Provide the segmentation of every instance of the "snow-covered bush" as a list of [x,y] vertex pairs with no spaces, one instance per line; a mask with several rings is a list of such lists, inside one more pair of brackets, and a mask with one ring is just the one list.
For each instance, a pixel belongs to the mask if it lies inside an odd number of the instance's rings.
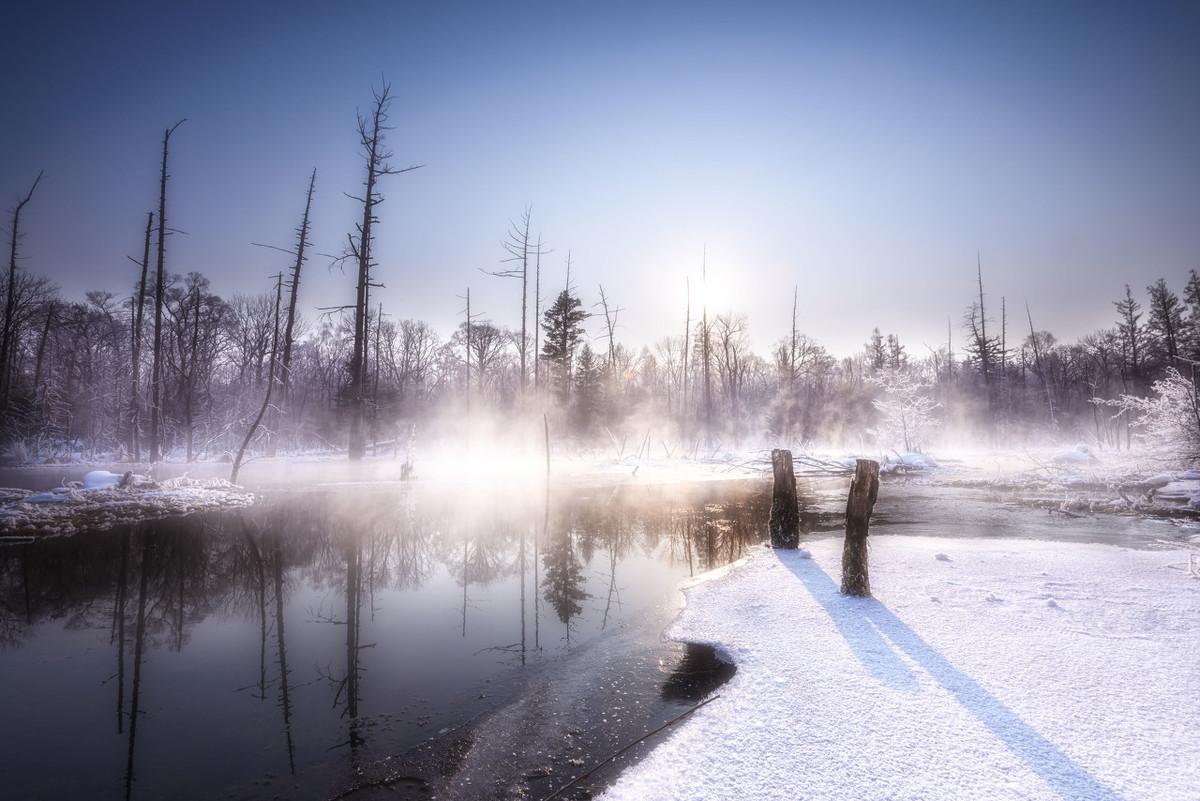
[[879,424],[871,431],[881,444],[889,445],[902,443],[906,452],[920,449],[925,434],[938,424],[933,413],[940,405],[928,394],[932,383],[931,377],[925,371],[887,366],[869,380],[880,388],[883,396],[873,401],[873,405],[880,414]]
[[1093,399],[1094,404],[1116,408],[1116,415],[1131,414],[1137,434],[1148,448],[1167,461],[1183,466],[1190,466],[1200,463],[1200,402],[1197,397],[1197,386],[1174,368],[1168,368],[1163,378],[1153,383],[1151,396],[1144,398],[1125,394],[1114,400]]

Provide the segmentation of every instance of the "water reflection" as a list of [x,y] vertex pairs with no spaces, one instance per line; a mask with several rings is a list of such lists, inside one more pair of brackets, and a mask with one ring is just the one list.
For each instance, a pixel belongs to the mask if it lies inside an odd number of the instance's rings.
[[[18,797],[177,798],[183,786],[197,799],[233,792],[245,797],[328,797],[358,782],[370,766],[502,702],[525,671],[554,659],[580,659],[572,669],[587,673],[598,649],[578,648],[616,629],[646,628],[656,640],[663,616],[646,612],[670,601],[677,580],[738,558],[764,531],[768,500],[759,486],[727,484],[683,488],[643,488],[473,499],[402,489],[283,494],[254,509],[154,523],[0,548],[0,670],[9,693],[0,745],[10,758],[6,789]],[[683,702],[678,692],[662,689],[665,702]]]

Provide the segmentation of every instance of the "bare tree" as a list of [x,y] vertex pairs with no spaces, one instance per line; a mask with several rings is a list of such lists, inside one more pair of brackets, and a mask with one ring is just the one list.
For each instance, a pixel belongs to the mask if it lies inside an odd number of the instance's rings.
[[538,323],[541,315],[540,274],[540,256],[551,251],[544,250],[544,244],[541,233],[539,233],[535,251],[535,290],[534,294],[535,306],[533,318],[534,345],[533,349],[534,359],[534,386],[535,394],[540,392],[541,381],[540,370],[540,361],[538,357],[540,345],[539,339],[540,327]]
[[712,447],[712,426],[713,406],[711,376],[711,331],[708,323],[707,308],[706,253],[706,247],[704,248],[702,263],[702,279],[705,290],[702,311],[702,348],[705,414],[705,426],[706,446]]
[[17,337],[16,314],[18,246],[21,237],[20,230],[20,218],[25,206],[29,203],[45,172],[40,171],[26,194],[17,202],[12,212],[10,251],[10,259],[2,334],[0,338],[0,411],[8,408],[12,379],[13,353]]
[[680,399],[681,426],[686,419],[688,411],[688,357],[690,348],[691,322],[691,314],[690,277],[685,277],[686,298],[685,327],[682,344],[682,357]]
[[162,355],[163,339],[162,335],[164,298],[166,286],[165,256],[166,216],[166,190],[168,178],[168,154],[170,137],[177,128],[184,123],[185,119],[164,130],[161,160],[155,298],[155,328],[152,367],[152,392],[150,462],[158,462],[162,454]]
[[599,290],[601,299],[599,304],[602,308],[604,314],[608,347],[606,361],[606,368],[611,380],[615,374],[616,359],[615,340],[615,331],[619,314],[624,309],[614,305],[610,306],[608,298],[601,284]]
[[1034,371],[1045,393],[1051,427],[1056,426],[1054,406],[1052,391],[1043,367],[1042,352],[1039,338],[1035,331],[1028,302],[1026,305],[1027,317],[1030,330],[1030,343],[1034,356]]
[[290,387],[290,380],[296,321],[296,310],[302,267],[307,258],[306,251],[309,243],[310,227],[310,214],[317,172],[315,167],[311,173],[304,211],[300,225],[297,229],[297,243],[295,251],[295,260],[289,287],[290,295],[284,333],[280,375],[284,400],[286,402]]
[[377,222],[376,209],[384,200],[376,185],[382,177],[415,170],[424,165],[413,165],[402,169],[393,168],[389,163],[392,154],[384,145],[384,135],[389,129],[390,84],[384,82],[380,90],[373,92],[374,107],[368,116],[358,115],[359,140],[367,168],[363,198],[351,197],[364,205],[361,222],[356,224],[357,235],[348,235],[348,256],[357,263],[356,301],[354,307],[354,338],[350,372],[351,423],[349,441],[349,458],[356,461],[364,456],[366,448],[364,428],[369,322],[369,290],[372,285],[371,272],[375,264],[373,260],[373,226]]
[[[293,255],[295,259],[288,284],[289,288],[289,299],[286,320],[283,333],[282,353],[280,364],[281,401],[275,408],[274,414],[278,414],[281,407],[286,415],[289,400],[291,383],[291,368],[296,327],[298,294],[302,268],[307,258],[306,250],[309,244],[311,205],[315,188],[316,168],[311,173],[306,196],[306,201],[301,221],[296,230],[297,240],[294,250],[264,246]],[[268,443],[268,455],[274,456],[277,448],[278,438],[273,436]]]
[[263,401],[256,417],[246,434],[236,455],[231,471],[230,482],[236,483],[245,452],[268,410],[275,380],[278,343],[279,324],[283,277],[281,273],[276,275],[276,293],[274,309],[273,324],[274,335],[272,341],[267,383]]
[[129,438],[130,455],[133,461],[138,462],[141,458],[141,443],[140,366],[143,337],[144,310],[146,298],[151,233],[153,225],[154,211],[149,211],[147,217],[144,238],[143,257],[140,263],[141,271],[137,294],[134,300],[132,312],[131,353],[130,429]]
[[[538,270],[538,284],[540,284],[540,256],[548,252],[543,250],[543,244],[540,234],[536,243],[531,240],[531,226],[532,206],[526,206],[519,221],[511,221],[506,239],[502,243],[502,247],[508,255],[500,261],[514,266],[488,273],[497,277],[521,279],[521,325],[518,344],[519,354],[519,390],[524,397],[527,380],[528,337],[528,268],[530,259],[535,258]],[[540,286],[535,286],[535,293],[540,290]]]

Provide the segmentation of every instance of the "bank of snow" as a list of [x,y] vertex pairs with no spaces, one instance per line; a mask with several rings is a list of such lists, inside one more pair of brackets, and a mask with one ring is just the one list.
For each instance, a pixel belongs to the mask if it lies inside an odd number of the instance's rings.
[[667,636],[716,646],[739,667],[730,684],[604,794],[606,801],[688,799],[830,799],[935,801],[939,799],[1070,799],[1074,801],[1194,801],[1200,794],[1200,582],[1189,572],[1187,551],[1134,551],[1104,545],[873,537],[871,564],[875,599],[850,599],[838,593],[841,540],[817,541],[798,553],[757,550],[740,568],[687,590],[687,605]]
[[0,536],[41,536],[71,534],[88,529],[102,529],[143,520],[184,515],[197,512],[248,506],[254,501],[254,495],[221,479],[192,479],[185,477],[156,481],[132,473],[118,474],[103,470],[95,470],[86,474],[81,481],[70,482],[53,490],[38,493],[17,489],[0,489]]

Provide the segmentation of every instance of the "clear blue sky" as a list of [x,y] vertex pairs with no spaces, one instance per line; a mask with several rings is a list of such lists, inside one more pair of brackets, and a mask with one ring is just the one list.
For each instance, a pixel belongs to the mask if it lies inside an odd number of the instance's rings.
[[[714,310],[746,311],[756,345],[764,347],[788,330],[792,284],[800,284],[801,327],[840,354],[859,347],[874,325],[900,334],[914,352],[944,339],[947,315],[957,324],[973,290],[975,252],[981,250],[989,293],[1021,310],[1028,299],[1039,325],[1069,339],[1110,323],[1111,304],[1126,281],[1139,288],[1162,275],[1179,288],[1200,255],[1200,4],[1016,3],[560,3],[39,3],[7,4],[0,20],[0,197],[7,206],[42,167],[48,174],[29,213],[24,268],[53,277],[73,297],[92,287],[128,292],[146,210],[154,207],[161,128],[187,116],[174,141],[169,222],[189,233],[168,241],[171,271],[203,270],[219,293],[262,291],[287,257],[250,246],[251,240],[290,246],[310,168],[320,171],[314,225],[317,251],[337,251],[353,224],[361,171],[353,120],[382,74],[392,81],[395,163],[428,166],[385,181],[378,242],[385,309],[394,316],[426,318],[448,335],[468,284],[476,307],[503,324],[518,325],[516,285],[479,274],[497,266],[508,220],[532,203],[535,226],[556,251],[546,260],[547,284],[560,285],[566,250],[573,249],[577,284],[590,304],[600,282],[625,309],[620,336],[637,344],[682,331],[685,274],[698,283],[701,248],[707,244]],[[302,298],[307,308],[352,300],[352,280],[313,258]]]

